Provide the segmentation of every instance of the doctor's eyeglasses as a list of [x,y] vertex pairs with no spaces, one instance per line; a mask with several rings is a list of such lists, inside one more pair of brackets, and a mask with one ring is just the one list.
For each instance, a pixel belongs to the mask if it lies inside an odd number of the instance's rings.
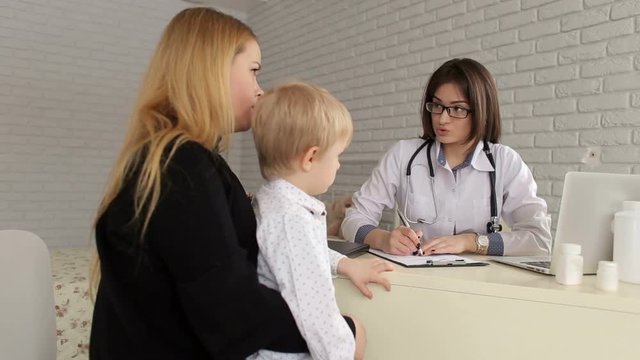
[[450,106],[445,106],[441,104],[432,102],[427,102],[425,105],[426,110],[433,114],[442,114],[446,110],[449,116],[453,118],[463,119],[467,117],[472,111],[463,107],[458,105]]

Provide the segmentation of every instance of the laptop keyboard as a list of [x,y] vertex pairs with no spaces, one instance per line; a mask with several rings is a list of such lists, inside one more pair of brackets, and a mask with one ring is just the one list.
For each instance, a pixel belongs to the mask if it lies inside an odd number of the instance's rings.
[[550,269],[551,263],[550,261],[533,261],[529,262],[522,262],[525,264],[529,265],[543,268]]

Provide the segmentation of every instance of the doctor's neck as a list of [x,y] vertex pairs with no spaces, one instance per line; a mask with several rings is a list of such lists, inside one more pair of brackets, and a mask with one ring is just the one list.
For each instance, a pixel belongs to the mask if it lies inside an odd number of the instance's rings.
[[442,148],[444,152],[445,157],[450,168],[454,168],[466,160],[467,156],[475,149],[474,142],[465,143],[442,143]]

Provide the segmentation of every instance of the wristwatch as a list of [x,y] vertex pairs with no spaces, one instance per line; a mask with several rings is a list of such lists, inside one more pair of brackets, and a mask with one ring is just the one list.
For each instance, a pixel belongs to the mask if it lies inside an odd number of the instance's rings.
[[484,235],[476,234],[476,238],[475,240],[476,246],[476,250],[475,252],[479,254],[486,254],[487,252],[488,247],[489,243],[489,239],[488,236]]

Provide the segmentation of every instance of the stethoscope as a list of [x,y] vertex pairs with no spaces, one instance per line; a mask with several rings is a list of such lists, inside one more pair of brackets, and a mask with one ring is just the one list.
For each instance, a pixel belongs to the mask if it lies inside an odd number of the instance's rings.
[[[435,175],[431,157],[431,148],[434,142],[431,140],[425,140],[412,155],[407,166],[406,173],[406,180],[407,188],[403,214],[406,220],[411,223],[434,224],[438,217],[438,212],[435,195],[434,184]],[[411,185],[409,180],[411,175],[411,170],[413,162],[416,157],[425,146],[428,147],[426,151],[429,169],[431,190],[433,206],[435,213],[434,219],[430,220],[419,218],[412,220],[407,217],[407,209],[409,189]],[[487,233],[493,233],[498,232],[502,230],[502,226],[499,222],[499,218],[497,214],[497,203],[495,189],[495,162],[487,142],[483,140],[483,151],[492,166],[493,170],[489,172],[491,191],[491,215],[490,220],[487,224]]]

